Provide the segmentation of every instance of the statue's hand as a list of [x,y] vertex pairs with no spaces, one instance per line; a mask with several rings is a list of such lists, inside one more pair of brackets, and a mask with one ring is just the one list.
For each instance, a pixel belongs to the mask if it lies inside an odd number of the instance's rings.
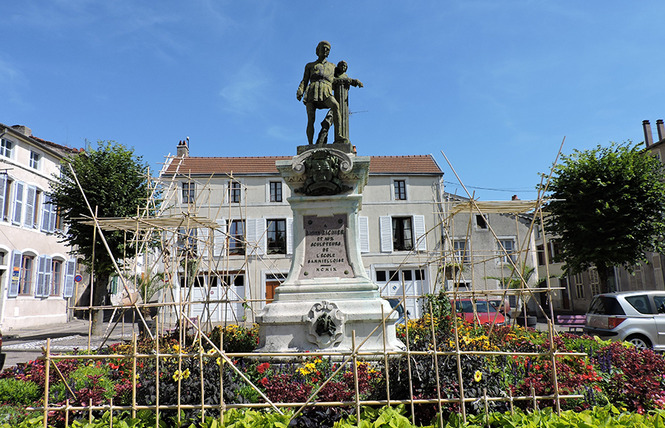
[[296,97],[298,101],[302,101],[301,100],[303,96],[303,92],[304,92],[302,88],[300,86],[297,91]]
[[362,82],[356,79],[355,81],[356,85],[357,86],[361,88],[363,87],[363,86]]

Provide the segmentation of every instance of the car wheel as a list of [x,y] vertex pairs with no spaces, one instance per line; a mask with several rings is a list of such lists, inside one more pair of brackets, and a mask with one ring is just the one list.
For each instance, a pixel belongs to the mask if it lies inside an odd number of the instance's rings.
[[636,348],[641,350],[646,349],[651,349],[652,347],[650,341],[646,338],[642,336],[638,335],[634,335],[627,338],[626,341],[627,341],[635,346]]

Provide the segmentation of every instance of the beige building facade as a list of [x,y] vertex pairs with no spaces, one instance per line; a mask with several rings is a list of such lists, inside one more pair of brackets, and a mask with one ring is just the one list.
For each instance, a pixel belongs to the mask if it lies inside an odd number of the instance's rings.
[[[198,276],[188,284],[182,266],[174,282],[176,299],[203,300],[230,300],[229,306],[218,305],[211,311],[203,305],[192,304],[191,314],[217,323],[252,322],[255,314],[273,299],[275,290],[289,273],[293,251],[293,214],[287,199],[292,195],[275,167],[275,161],[290,159],[290,156],[270,157],[190,157],[185,143],[180,143],[178,156],[170,158],[160,174],[160,180],[164,189],[162,215],[205,218],[217,225],[213,228],[182,226],[172,239],[180,248],[192,242],[197,242]],[[405,307],[411,317],[420,315],[420,295],[433,292],[441,283],[437,270],[437,262],[441,254],[441,217],[443,186],[443,173],[431,155],[417,156],[370,156],[370,171],[359,214],[359,239],[364,266],[372,280],[379,284],[382,296],[396,299],[405,297]]]
[[60,242],[56,233],[61,227],[56,207],[51,203],[48,195],[50,183],[59,172],[60,159],[76,151],[32,136],[31,130],[24,126],[8,126],[0,124],[0,283],[2,300],[0,304],[0,325],[5,333],[11,329],[67,322],[67,301],[73,295],[77,261],[70,256],[70,248]]

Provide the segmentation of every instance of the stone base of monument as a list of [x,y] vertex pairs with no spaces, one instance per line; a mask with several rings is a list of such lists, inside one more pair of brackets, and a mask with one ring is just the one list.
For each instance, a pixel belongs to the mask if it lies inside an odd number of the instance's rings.
[[393,314],[383,322],[392,309],[386,300],[379,298],[373,299],[340,299],[282,302],[277,305],[268,305],[260,316],[260,352],[284,352],[321,351],[333,353],[349,353],[354,349],[353,337],[355,333],[355,347],[361,352],[381,353],[385,351],[403,350],[403,344],[396,339],[394,322],[397,316]]
[[285,282],[276,289],[274,301],[266,306],[257,316],[260,329],[260,342],[258,352],[293,352],[312,351],[336,353],[348,353],[354,350],[354,334],[356,351],[376,353],[400,351],[405,347],[396,337],[394,322],[398,317],[388,302],[380,297],[378,285],[372,282],[365,271],[360,252],[358,214],[362,200],[362,191],[367,179],[370,159],[330,147],[315,146],[288,161],[277,161],[277,168],[295,196],[288,198],[294,215],[293,228],[294,250],[290,272]]

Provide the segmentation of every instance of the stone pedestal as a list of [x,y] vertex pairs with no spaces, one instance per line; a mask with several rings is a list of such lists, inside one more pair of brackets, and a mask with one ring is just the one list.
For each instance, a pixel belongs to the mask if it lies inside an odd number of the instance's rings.
[[396,337],[394,324],[398,314],[387,315],[392,311],[390,304],[379,296],[379,287],[370,280],[363,266],[358,238],[358,214],[362,201],[362,191],[368,177],[369,159],[334,149],[317,147],[302,151],[290,161],[278,161],[277,168],[294,194],[289,200],[294,216],[293,230],[294,250],[290,272],[285,282],[276,289],[274,301],[266,306],[256,317],[260,327],[260,346],[257,352],[315,351],[348,352],[352,350],[352,332],[355,331],[357,346],[364,342],[359,350],[382,352],[384,348],[384,323],[385,327],[385,348],[389,351],[403,349],[403,345]]

